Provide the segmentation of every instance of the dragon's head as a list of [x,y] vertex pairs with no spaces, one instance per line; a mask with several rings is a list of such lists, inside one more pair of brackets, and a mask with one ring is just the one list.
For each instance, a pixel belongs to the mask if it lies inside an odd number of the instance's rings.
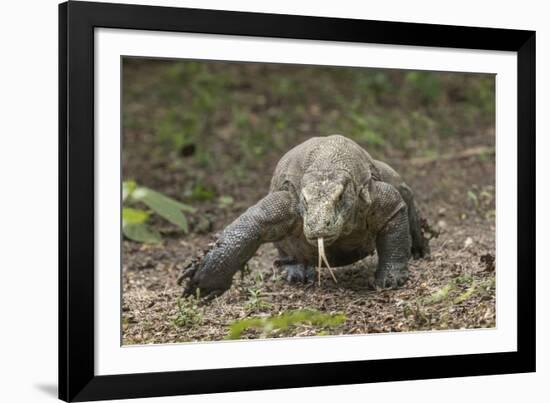
[[306,173],[302,179],[302,185],[300,195],[300,209],[302,214],[304,234],[308,242],[316,247],[320,239],[326,245],[330,245],[342,235],[347,233],[347,228],[359,196],[356,187],[349,174],[344,171],[339,171],[335,173],[319,172]]

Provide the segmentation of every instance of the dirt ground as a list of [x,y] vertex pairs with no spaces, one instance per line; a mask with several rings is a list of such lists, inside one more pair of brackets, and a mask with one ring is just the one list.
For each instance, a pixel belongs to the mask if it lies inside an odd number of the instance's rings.
[[[215,197],[195,203],[198,213],[189,217],[191,229],[190,234],[184,234],[159,219],[152,224],[164,235],[161,244],[144,244],[123,240],[122,344],[140,344],[222,340],[227,336],[231,323],[247,318],[277,316],[294,309],[310,309],[329,314],[344,314],[345,320],[337,326],[326,327],[303,323],[267,333],[254,329],[244,330],[242,338],[307,336],[419,331],[494,327],[496,322],[495,299],[495,182],[494,129],[489,125],[470,135],[437,139],[438,154],[422,154],[406,151],[377,153],[370,149],[372,155],[391,164],[412,187],[422,214],[440,235],[431,241],[431,254],[428,258],[410,261],[410,280],[398,290],[376,290],[368,288],[367,281],[376,267],[376,256],[350,266],[333,269],[339,283],[335,284],[327,271],[322,271],[322,284],[288,284],[273,263],[277,252],[271,244],[263,245],[249,263],[246,271],[235,275],[232,287],[222,296],[203,306],[180,298],[182,290],[177,281],[182,269],[215,239],[215,234],[267,193],[271,173],[281,155],[280,151],[268,153],[257,161],[257,169],[248,169],[245,174],[222,172],[217,175],[207,168],[201,174],[196,165],[186,165],[186,159],[172,153],[169,158],[160,157],[151,151],[155,140],[147,130],[129,125],[124,134],[123,175],[174,197],[180,197],[185,192],[184,185],[198,176],[216,190],[216,195],[231,195],[233,203],[221,203]],[[219,130],[220,141],[213,144],[212,148],[227,164],[239,157],[238,153],[223,142],[228,130]],[[307,138],[316,126],[305,128],[293,141],[297,143]],[[131,102],[126,107],[132,112],[147,113]]]
[[[345,323],[337,328],[322,330],[323,334],[363,334],[370,333],[495,327],[495,272],[493,262],[495,245],[494,201],[494,159],[481,160],[476,156],[423,164],[413,170],[407,168],[407,179],[415,190],[422,213],[442,233],[430,242],[432,251],[430,258],[410,262],[410,280],[399,290],[372,290],[367,287],[367,278],[375,270],[376,256],[351,266],[334,269],[339,283],[334,283],[327,271],[323,272],[321,287],[314,284],[288,284],[273,265],[277,253],[271,244],[263,245],[249,264],[249,273],[235,275],[233,288],[210,304],[196,307],[200,322],[186,327],[174,324],[180,313],[177,302],[182,290],[176,283],[181,270],[215,238],[211,234],[167,237],[161,244],[146,245],[123,241],[123,344],[134,344],[218,340],[227,336],[229,325],[237,320],[253,316],[272,315],[292,309],[308,308],[330,313],[345,313]],[[321,330],[313,326],[301,325],[269,337],[317,335]],[[241,212],[245,206],[239,206],[217,218],[213,224],[216,231],[220,230]],[[463,195],[472,192],[472,182],[478,194],[465,204]],[[258,337],[257,332],[249,331],[244,337]]]

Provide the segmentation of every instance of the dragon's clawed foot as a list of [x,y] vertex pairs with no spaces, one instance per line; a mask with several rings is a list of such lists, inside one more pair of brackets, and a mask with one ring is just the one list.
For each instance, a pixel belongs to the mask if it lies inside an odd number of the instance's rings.
[[387,264],[378,268],[375,275],[375,286],[382,288],[391,288],[395,289],[403,285],[408,279],[409,274],[406,264]]
[[184,268],[181,274],[177,280],[177,284],[181,286],[183,285],[183,289],[182,296],[184,297],[195,296],[201,298],[198,282],[195,280],[195,276],[198,270],[200,263],[198,260],[195,260],[188,265],[188,266]]
[[413,258],[414,259],[418,259],[426,257],[430,255],[429,239],[422,237],[422,239],[417,240],[413,241],[413,244],[411,248],[411,254]]
[[412,241],[411,254],[414,259],[418,259],[430,256],[430,248],[429,244],[430,240],[436,238],[440,235],[440,231],[431,226],[425,218],[420,219],[420,231],[412,237]]
[[201,302],[207,302],[224,293],[231,285],[231,278],[227,279],[220,276],[215,276],[211,275],[211,267],[214,267],[214,260],[206,256],[205,258],[195,260],[188,265],[183,271],[177,281],[178,285],[183,285],[182,297],[186,297],[193,296],[201,300]]
[[279,268],[283,274],[285,278],[288,283],[308,283],[314,281],[316,272],[314,267],[292,261],[285,259],[275,260],[275,266]]

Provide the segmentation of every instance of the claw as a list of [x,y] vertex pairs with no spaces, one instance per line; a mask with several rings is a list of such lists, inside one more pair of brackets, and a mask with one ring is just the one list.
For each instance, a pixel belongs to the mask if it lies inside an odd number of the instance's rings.
[[183,289],[182,297],[186,298],[189,297],[196,297],[198,301],[199,305],[207,304],[224,293],[226,291],[223,289],[213,289],[206,291],[202,291],[194,282],[190,281],[188,285]]
[[190,278],[192,278],[196,272],[198,268],[198,262],[199,261],[195,260],[188,265],[184,268],[181,274],[178,278],[177,280],[177,284],[181,286],[184,280]]
[[395,289],[405,284],[408,279],[408,269],[389,268],[380,270],[376,274],[376,278],[375,283],[377,287],[384,289],[390,288],[391,289]]
[[203,250],[201,256],[194,259],[183,269],[181,274],[177,280],[178,285],[183,285],[182,297],[188,297],[192,296],[198,298],[201,303],[208,302],[214,298],[223,294],[226,290],[230,288],[232,277],[219,277],[218,273],[214,273],[218,264],[217,258],[212,256],[213,248],[219,247],[219,240],[214,243],[210,243],[207,249]]
[[196,295],[197,289],[197,285],[193,282],[192,278],[184,287],[182,293],[182,297],[185,297],[192,296]]
[[199,300],[199,305],[207,304],[224,293],[225,291],[226,290],[214,289],[216,290],[212,290],[207,294],[203,297],[202,295]]

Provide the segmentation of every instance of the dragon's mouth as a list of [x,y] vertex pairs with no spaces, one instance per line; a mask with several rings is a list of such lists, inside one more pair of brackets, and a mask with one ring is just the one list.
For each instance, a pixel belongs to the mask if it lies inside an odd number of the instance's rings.
[[336,236],[331,235],[329,236],[325,236],[311,237],[311,238],[306,236],[306,238],[307,242],[313,246],[318,247],[319,243],[319,239],[322,239],[324,246],[328,246],[332,244],[336,241],[338,237]]
[[320,287],[320,275],[321,269],[323,262],[324,262],[330,273],[335,283],[337,283],[336,277],[335,276],[328,262],[328,260],[326,256],[324,244],[324,237],[319,237],[321,238],[317,238],[318,256],[318,265],[317,269],[318,275],[318,284]]

